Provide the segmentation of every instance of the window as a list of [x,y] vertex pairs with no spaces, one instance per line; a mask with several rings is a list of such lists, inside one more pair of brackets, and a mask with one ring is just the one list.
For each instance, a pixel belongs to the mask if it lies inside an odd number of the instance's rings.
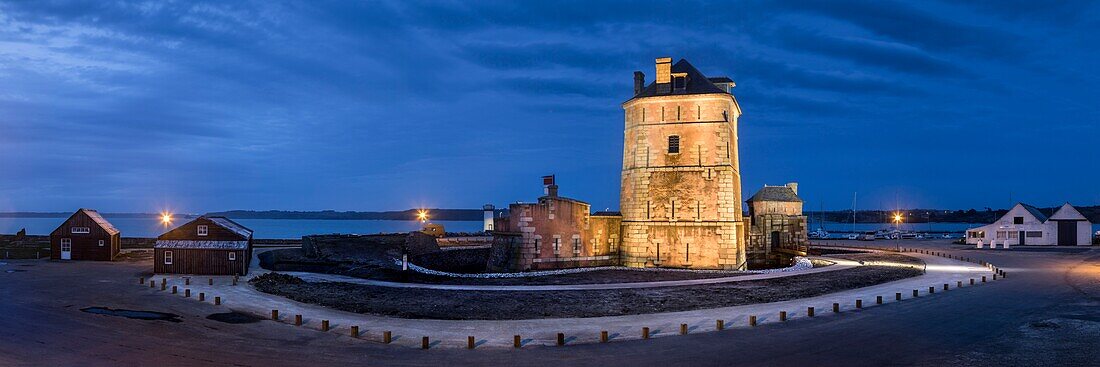
[[553,239],[553,254],[555,255],[559,255],[560,251],[561,240],[560,236],[555,236]]
[[1013,220],[1013,224],[1023,224],[1024,222],[1024,218],[1022,217],[1014,217]]
[[541,255],[541,237],[536,237],[534,240],[535,253],[536,257],[537,257]]
[[100,240],[99,239],[98,244],[99,247],[103,247],[105,244],[104,240]]
[[169,265],[173,264],[173,255],[172,251],[164,251],[164,256],[163,260],[165,265]]
[[78,234],[85,234],[90,233],[90,228],[88,227],[72,227],[71,229],[71,233]]
[[208,226],[206,225],[198,225],[197,228],[197,235],[200,236],[207,236],[208,234]]
[[679,154],[680,150],[680,137],[677,135],[672,135],[668,137],[668,154]]
[[228,253],[228,260],[231,261],[235,261],[236,259],[236,253],[231,251],[231,252]]
[[1039,238],[1043,237],[1043,235],[1042,231],[1027,231],[1026,233],[1026,237],[1031,238]]
[[581,252],[581,241],[579,237],[574,237],[573,240],[573,252],[575,256],[579,255]]
[[1020,234],[1016,231],[1011,231],[1009,232],[1008,233],[1008,238],[1010,239],[1014,239],[1018,238],[1018,234]]
[[1006,232],[1004,231],[997,231],[995,237],[997,239],[1005,239],[1006,237]]
[[682,90],[686,88],[687,79],[686,75],[682,76],[673,76],[673,88],[677,90]]

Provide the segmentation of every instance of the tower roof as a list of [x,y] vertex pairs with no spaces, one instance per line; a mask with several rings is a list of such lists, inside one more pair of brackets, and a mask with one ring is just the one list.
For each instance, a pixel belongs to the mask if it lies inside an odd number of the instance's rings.
[[750,203],[754,202],[765,201],[792,202],[803,202],[794,191],[789,186],[765,186],[746,201]]
[[[645,87],[641,92],[630,99],[667,95],[681,95],[710,94],[719,93],[728,94],[725,90],[717,86],[707,77],[703,74],[685,59],[681,59],[671,66],[671,74],[678,74],[683,73],[687,75],[687,80],[684,88],[658,88],[658,83],[654,82]],[[719,81],[722,78],[712,78]]]

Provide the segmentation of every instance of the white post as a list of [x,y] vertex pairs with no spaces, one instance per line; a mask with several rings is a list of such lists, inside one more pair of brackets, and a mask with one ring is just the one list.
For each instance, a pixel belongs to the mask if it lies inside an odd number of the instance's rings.
[[407,254],[403,254],[402,259],[402,269],[403,271],[407,271],[408,269],[408,256]]
[[984,241],[985,240],[979,239],[977,243],[977,249],[983,249],[984,245]]

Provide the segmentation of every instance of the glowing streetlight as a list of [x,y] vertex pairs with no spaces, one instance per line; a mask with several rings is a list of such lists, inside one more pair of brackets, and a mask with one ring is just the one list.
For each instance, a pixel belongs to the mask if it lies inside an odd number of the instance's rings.
[[168,227],[172,220],[171,213],[165,211],[161,213],[161,220],[166,229]]
[[428,211],[426,210],[419,210],[417,213],[417,218],[420,222],[425,223],[428,219]]
[[896,250],[900,252],[900,239],[901,235],[900,228],[900,224],[903,219],[902,213],[895,212],[893,217],[895,224],[896,231],[895,232],[895,238]]

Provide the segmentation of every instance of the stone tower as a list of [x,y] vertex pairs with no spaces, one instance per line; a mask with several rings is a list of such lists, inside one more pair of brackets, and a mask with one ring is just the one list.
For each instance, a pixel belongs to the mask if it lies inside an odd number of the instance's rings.
[[625,125],[621,193],[622,230],[621,259],[624,265],[634,267],[681,267],[705,269],[746,269],[746,257],[743,234],[741,182],[739,170],[737,123],[741,110],[731,91],[735,84],[727,77],[707,78],[684,59],[672,64],[672,58],[657,58],[656,63],[656,81],[647,86],[642,72],[634,72],[634,97],[622,104],[625,111]]

